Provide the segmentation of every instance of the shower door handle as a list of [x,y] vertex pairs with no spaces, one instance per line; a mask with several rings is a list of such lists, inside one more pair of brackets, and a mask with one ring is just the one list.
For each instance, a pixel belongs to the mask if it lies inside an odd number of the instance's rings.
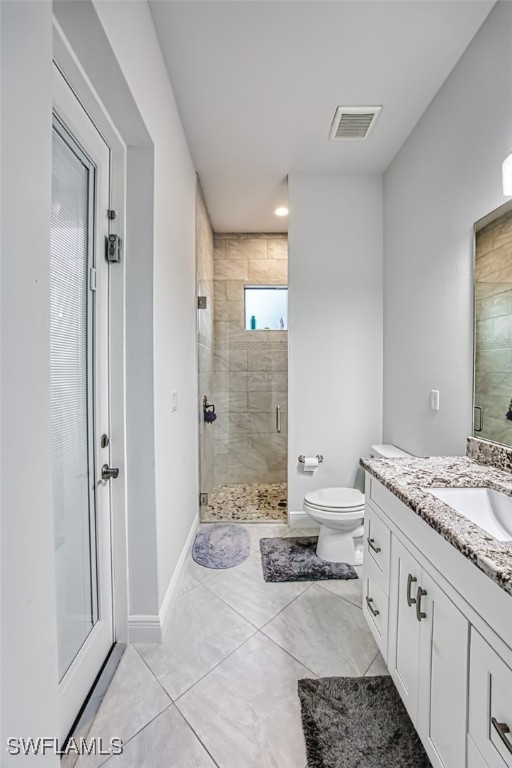
[[481,432],[483,429],[483,414],[482,409],[479,405],[474,405],[474,411],[478,411],[479,415],[479,425],[478,427],[474,426],[474,431],[477,432]]
[[277,433],[281,433],[281,410],[280,406],[276,406],[276,429]]

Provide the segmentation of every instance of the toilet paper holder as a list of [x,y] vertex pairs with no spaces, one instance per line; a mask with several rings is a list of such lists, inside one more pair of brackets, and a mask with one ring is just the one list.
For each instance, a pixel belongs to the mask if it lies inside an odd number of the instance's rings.
[[[305,459],[306,459],[305,455],[302,455],[302,454],[298,456],[298,461],[301,463],[305,463]],[[319,463],[322,463],[324,459],[322,455],[317,454],[317,456],[316,457]]]

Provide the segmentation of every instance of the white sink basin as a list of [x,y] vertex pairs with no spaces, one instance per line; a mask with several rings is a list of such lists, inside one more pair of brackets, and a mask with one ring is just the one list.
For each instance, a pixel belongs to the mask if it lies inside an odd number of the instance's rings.
[[423,490],[435,496],[459,513],[486,531],[494,538],[500,541],[512,541],[512,498],[499,491],[487,488],[424,488]]

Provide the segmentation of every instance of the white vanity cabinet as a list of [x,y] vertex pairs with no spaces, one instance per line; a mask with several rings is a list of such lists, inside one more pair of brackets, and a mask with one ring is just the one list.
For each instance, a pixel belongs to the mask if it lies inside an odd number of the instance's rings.
[[[512,644],[512,598],[473,565],[377,481],[367,475],[365,550],[363,574],[363,610],[395,684],[434,768],[512,768],[512,669],[508,666],[512,652],[506,641]],[[500,639],[486,622],[482,621],[481,614],[490,619],[495,613],[503,631]],[[372,545],[381,549],[380,553],[373,553]],[[503,616],[503,610],[510,610],[510,616]],[[463,594],[466,585],[470,593]]]
[[469,625],[467,620],[397,537],[392,536],[391,556],[388,655],[387,665],[411,718],[421,737],[433,764],[447,768],[454,768],[465,765],[466,706],[467,696],[467,660]]

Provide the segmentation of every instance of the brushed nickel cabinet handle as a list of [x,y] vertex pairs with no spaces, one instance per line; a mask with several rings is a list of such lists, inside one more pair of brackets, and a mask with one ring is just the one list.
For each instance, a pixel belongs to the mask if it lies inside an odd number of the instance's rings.
[[413,575],[409,574],[407,580],[407,603],[410,608],[413,605],[417,602],[415,598],[411,597],[411,587],[413,583],[417,582],[417,578],[412,576]]
[[422,597],[426,595],[427,591],[418,586],[416,597],[416,616],[418,621],[420,621],[427,616],[426,613],[421,611],[421,603]]
[[512,754],[512,743],[507,735],[511,732],[509,727],[506,723],[502,723],[498,722],[496,718],[492,717],[491,721],[493,726],[497,732],[500,738],[504,744],[508,752]]
[[366,601],[368,608],[369,609],[373,616],[375,616],[379,615],[380,611],[372,606],[373,600],[374,599],[367,596],[366,597]]
[[381,548],[377,546],[375,546],[374,541],[376,541],[372,538],[368,537],[367,540],[368,546],[376,553],[377,553],[381,552]]
[[410,573],[407,577],[407,604],[409,608],[416,603],[416,598],[411,596],[411,587],[418,579]]

